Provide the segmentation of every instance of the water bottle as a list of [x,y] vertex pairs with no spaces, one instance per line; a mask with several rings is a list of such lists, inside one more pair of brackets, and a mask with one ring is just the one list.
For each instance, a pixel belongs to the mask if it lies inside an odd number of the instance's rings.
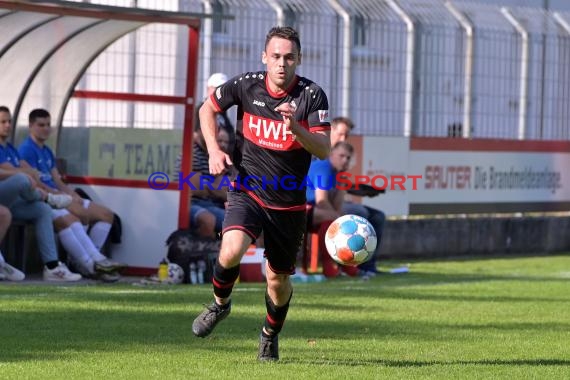
[[206,263],[204,260],[200,260],[199,262],[198,260],[198,274],[197,272],[198,282],[199,284],[203,284],[204,282],[204,274],[206,270]]
[[191,262],[189,266],[190,282],[191,284],[195,284],[198,282],[197,277],[196,264],[195,262]]
[[168,263],[166,259],[164,259],[160,262],[158,272],[158,278],[160,282],[166,282],[164,281],[168,280]]

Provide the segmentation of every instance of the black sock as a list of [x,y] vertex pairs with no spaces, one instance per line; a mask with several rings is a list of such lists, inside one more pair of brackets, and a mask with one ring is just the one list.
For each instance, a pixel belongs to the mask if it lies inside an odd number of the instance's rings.
[[228,298],[231,294],[234,284],[238,277],[240,272],[240,265],[227,269],[221,266],[221,265],[217,259],[214,268],[214,273],[212,282],[215,296],[222,298]]
[[287,302],[282,306],[277,307],[270,298],[266,291],[265,296],[267,314],[265,320],[263,334],[268,337],[278,334],[281,330],[285,321],[292,296],[292,292]]
[[59,263],[57,260],[56,261],[52,261],[48,262],[45,264],[47,268],[51,270],[57,267]]
[[215,300],[216,305],[220,308],[220,309],[225,310],[229,308],[231,304],[231,301],[223,305],[218,304]]

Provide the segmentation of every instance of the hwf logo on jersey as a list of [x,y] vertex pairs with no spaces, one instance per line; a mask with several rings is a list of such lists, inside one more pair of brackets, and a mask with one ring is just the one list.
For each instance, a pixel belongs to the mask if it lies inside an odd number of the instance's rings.
[[285,125],[283,121],[275,120],[256,116],[248,114],[244,114],[243,124],[244,136],[257,145],[267,148],[277,150],[287,150],[299,147],[299,143],[294,140],[296,140],[294,135],[289,128]]

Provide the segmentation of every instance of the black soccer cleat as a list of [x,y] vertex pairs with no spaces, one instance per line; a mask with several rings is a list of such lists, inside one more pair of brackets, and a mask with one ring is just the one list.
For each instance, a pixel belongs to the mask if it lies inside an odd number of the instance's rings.
[[264,335],[263,332],[260,335],[260,339],[258,355],[258,361],[275,361],[279,360],[278,345],[278,335],[268,336]]
[[231,301],[227,304],[223,306],[218,305],[215,301],[210,305],[207,305],[205,310],[197,317],[195,319],[192,326],[192,330],[194,334],[198,337],[205,337],[209,335],[213,330],[218,323],[224,319],[230,314],[231,310]]

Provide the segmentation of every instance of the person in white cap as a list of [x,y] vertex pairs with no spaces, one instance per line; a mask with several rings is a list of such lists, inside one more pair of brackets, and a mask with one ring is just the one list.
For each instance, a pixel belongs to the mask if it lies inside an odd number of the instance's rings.
[[209,77],[207,83],[208,91],[208,96],[218,87],[225,83],[228,79],[226,75],[223,73],[214,73]]
[[[219,130],[223,128],[228,134],[230,138],[229,145],[229,151],[232,152],[235,144],[235,129],[231,121],[227,115],[225,111],[217,113],[216,118],[217,126]],[[228,77],[223,73],[218,72],[213,74],[208,78],[207,83],[207,89],[205,99],[208,99],[213,92],[220,86],[224,84],[228,81]],[[195,117],[196,130],[200,129],[199,122],[200,124],[199,117]],[[200,109],[203,103],[203,102],[196,107],[196,111]]]

